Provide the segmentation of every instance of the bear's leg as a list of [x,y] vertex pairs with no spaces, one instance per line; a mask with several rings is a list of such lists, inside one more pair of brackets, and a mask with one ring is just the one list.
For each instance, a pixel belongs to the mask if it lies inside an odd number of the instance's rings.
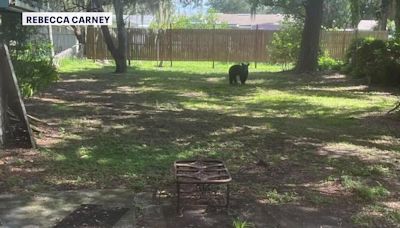
[[231,75],[229,75],[229,82],[231,86],[234,82],[233,76]]
[[247,77],[248,76],[240,76],[240,80],[242,85],[244,85],[246,83]]

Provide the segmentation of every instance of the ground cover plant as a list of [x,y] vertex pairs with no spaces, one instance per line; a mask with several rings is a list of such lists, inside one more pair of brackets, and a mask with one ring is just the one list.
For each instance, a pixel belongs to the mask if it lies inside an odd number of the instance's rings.
[[[232,185],[233,210],[241,207],[234,200],[280,211],[299,206],[315,208],[314,216],[323,213],[344,218],[340,223],[364,226],[375,226],[379,224],[394,226],[400,222],[399,179],[400,157],[399,123],[397,117],[384,115],[397,101],[397,91],[368,87],[358,80],[334,73],[330,74],[296,75],[289,72],[279,73],[281,66],[258,65],[257,69],[251,66],[248,80],[245,86],[230,86],[228,79],[228,64],[217,63],[213,70],[210,63],[174,62],[172,67],[157,68],[155,62],[137,62],[124,74],[113,74],[113,65],[83,60],[66,60],[60,65],[61,80],[44,92],[26,101],[28,112],[46,122],[38,135],[39,151],[20,151],[17,156],[13,149],[0,154],[0,192],[33,192],[51,190],[109,188],[128,188],[138,191],[157,189],[173,192],[174,188],[171,169],[173,161],[179,159],[205,157],[224,159],[235,178]],[[239,215],[244,222],[255,223],[251,218]]]

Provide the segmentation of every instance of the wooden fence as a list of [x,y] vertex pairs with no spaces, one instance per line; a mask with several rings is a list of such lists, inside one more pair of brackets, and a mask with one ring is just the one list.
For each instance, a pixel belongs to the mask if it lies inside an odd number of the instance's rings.
[[[128,29],[128,47],[127,54],[129,59],[134,60],[180,61],[211,61],[234,62],[270,62],[270,57],[269,53],[271,42],[273,38],[273,31],[256,30],[202,29],[183,29],[161,30],[157,32],[143,29]],[[323,31],[321,35],[321,46],[322,50],[327,51],[331,57],[338,59],[343,59],[345,54],[356,34],[354,31]],[[99,28],[90,27],[87,34],[86,53],[88,59],[111,59],[111,55],[108,51]],[[388,35],[387,31],[379,31],[367,32],[359,31],[357,37],[374,37],[378,39],[387,39]],[[111,31],[114,35],[116,31]]]
[[353,41],[357,37],[359,38],[372,37],[377,39],[386,40],[388,39],[388,31],[358,31],[358,34],[354,31],[323,31],[321,34],[321,43],[320,45],[322,50],[328,52],[330,56],[336,59],[343,60],[345,57],[347,51]]

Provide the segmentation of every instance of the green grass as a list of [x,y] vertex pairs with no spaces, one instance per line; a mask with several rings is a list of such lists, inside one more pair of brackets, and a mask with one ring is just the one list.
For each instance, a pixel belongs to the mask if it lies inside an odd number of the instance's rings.
[[[336,181],[355,193],[354,204],[367,204],[391,198],[396,190],[391,183],[398,181],[400,141],[396,125],[382,115],[397,102],[396,91],[388,92],[381,88],[369,88],[356,81],[337,74],[297,75],[288,72],[279,74],[280,67],[261,64],[256,69],[251,65],[249,81],[246,86],[230,86],[227,82],[228,64],[218,62],[213,70],[211,62],[174,62],[172,68],[166,61],[163,68],[155,67],[155,62],[134,62],[126,74],[114,74],[111,63],[104,64],[81,60],[63,60],[59,69],[63,79],[46,93],[49,99],[38,98],[36,105],[31,107],[33,113],[50,122],[60,123],[57,127],[61,138],[58,142],[41,149],[46,161],[43,165],[46,171],[41,180],[46,185],[59,188],[105,188],[128,187],[139,191],[148,187],[167,188],[173,186],[171,166],[176,159],[209,157],[223,159],[234,175],[235,191],[243,191],[261,200],[267,198],[278,205],[296,200],[296,204],[307,201],[326,207],[337,203],[318,196],[309,197],[309,192],[323,191],[323,188],[337,188]],[[273,191],[260,195],[260,189],[288,189],[289,194]],[[267,172],[256,165],[261,159],[266,164]],[[339,193],[334,201],[349,201]],[[244,167],[253,170],[240,174]]]
[[233,221],[233,228],[248,228],[255,227],[252,224],[246,221],[243,221],[239,219],[237,219]]
[[373,204],[364,208],[358,213],[352,216],[351,220],[352,218],[353,223],[363,227],[378,227],[383,225],[381,224],[387,224],[388,227],[397,227],[400,222],[400,210],[397,210],[391,209],[379,204]]
[[282,204],[284,204],[296,201],[298,198],[297,194],[293,192],[286,192],[280,193],[275,189],[268,191],[265,193],[265,197],[269,204],[277,205]]
[[307,193],[306,196],[307,200],[308,200],[313,204],[317,206],[322,206],[331,204],[334,200],[328,196],[324,196],[319,194],[315,192],[309,192],[311,193]]
[[[174,61],[172,67],[170,66],[170,62],[164,62],[163,67],[157,67],[157,61],[132,61],[132,68],[130,68],[128,72],[134,72],[138,69],[148,69],[160,71],[167,71],[172,70],[176,72],[194,73],[199,74],[222,73],[226,73],[230,65],[236,64],[238,63],[233,63],[215,62],[214,68],[212,68],[212,62],[200,62],[178,61]],[[90,60],[70,59],[64,59],[59,63],[59,68],[60,72],[67,73],[78,73],[84,71],[98,71],[104,67],[107,67],[112,70],[113,68],[113,61],[98,62]],[[254,72],[277,72],[282,70],[282,65],[272,65],[268,64],[258,63],[256,68],[255,63],[250,63],[249,69]]]
[[376,186],[369,186],[364,183],[363,182],[361,178],[354,178],[347,176],[342,176],[342,184],[345,188],[350,190],[354,192],[357,196],[363,200],[368,201],[375,201],[389,196],[390,192],[378,182]]

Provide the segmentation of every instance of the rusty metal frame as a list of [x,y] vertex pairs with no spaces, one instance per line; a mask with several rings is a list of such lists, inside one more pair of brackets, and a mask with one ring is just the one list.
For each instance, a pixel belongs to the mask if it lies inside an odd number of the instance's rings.
[[219,160],[211,159],[205,159],[203,160],[182,160],[174,162],[174,167],[176,183],[177,199],[177,210],[179,213],[180,207],[180,203],[182,191],[181,188],[182,185],[194,185],[202,194],[208,190],[211,185],[226,185],[225,205],[219,205],[227,208],[229,207],[230,189],[229,184],[232,179],[230,174],[223,161]]

